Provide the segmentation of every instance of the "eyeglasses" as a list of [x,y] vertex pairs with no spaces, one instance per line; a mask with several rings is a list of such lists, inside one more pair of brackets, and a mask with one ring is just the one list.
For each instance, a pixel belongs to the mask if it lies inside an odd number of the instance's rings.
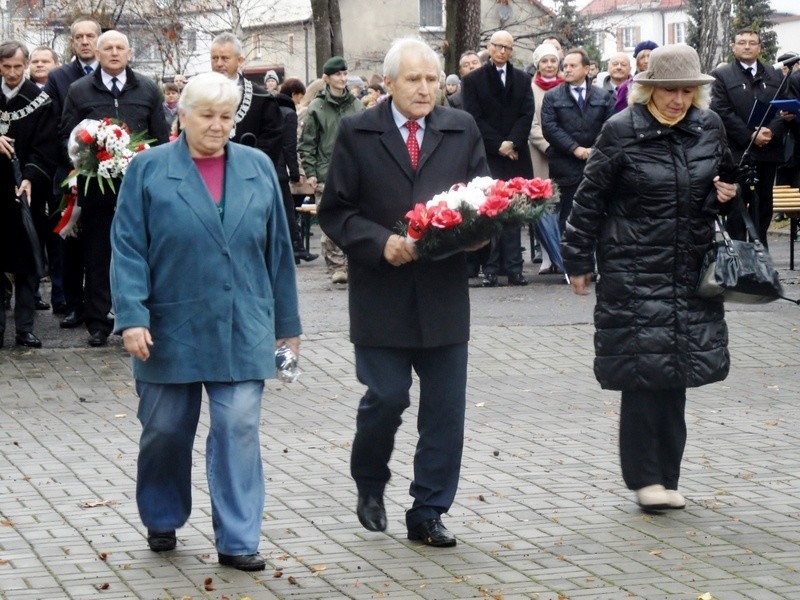
[[494,47],[505,52],[510,53],[513,51],[513,47],[501,44],[491,43]]
[[737,46],[745,47],[747,46],[751,46],[755,47],[760,45],[760,41],[752,41],[740,40],[735,42],[736,47]]

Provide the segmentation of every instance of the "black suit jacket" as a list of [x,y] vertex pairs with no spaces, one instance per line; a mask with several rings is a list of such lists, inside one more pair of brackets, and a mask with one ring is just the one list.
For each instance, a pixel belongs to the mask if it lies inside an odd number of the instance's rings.
[[[463,108],[473,116],[482,135],[491,173],[495,178],[506,179],[517,176],[529,178],[533,176],[532,164],[528,144],[528,139],[534,112],[534,100],[531,85],[531,77],[523,71],[514,68],[509,62],[506,66],[506,86],[502,85],[495,66],[489,60],[483,67],[468,74],[462,79],[462,94]],[[512,142],[520,158],[515,161],[499,155],[499,148],[502,142],[507,140]]]
[[[232,141],[260,149],[271,159],[274,165],[280,165],[283,148],[283,119],[276,99],[266,91],[263,87],[253,84],[253,94],[250,107],[236,127],[235,134]],[[254,144],[251,136],[255,136]],[[242,136],[246,136],[243,143]],[[240,74],[240,83],[243,78]]]
[[[754,127],[748,127],[748,122],[755,100],[767,103],[772,100],[778,90],[782,80],[782,74],[769,65],[757,62],[757,73],[752,79],[745,73],[738,61],[714,70],[711,74],[716,79],[712,85],[712,99],[710,108],[719,114],[725,126],[730,148],[735,160],[739,160],[750,142]],[[765,148],[752,147],[751,152],[756,161],[778,163],[784,160],[783,144],[786,126],[781,117],[777,116],[765,125],[773,132],[773,140]],[[787,97],[785,92],[781,91],[777,98]]]
[[425,202],[454,184],[489,174],[481,136],[472,117],[463,111],[437,106],[427,118],[417,170],[413,170],[402,135],[393,118],[390,100],[378,106],[343,119],[335,143],[319,212],[321,229],[348,255],[350,332],[352,343],[364,346],[406,348],[433,347],[466,342],[469,338],[469,299],[465,258],[463,252],[441,261],[417,261],[398,267],[392,266],[382,258],[386,242],[416,203]]

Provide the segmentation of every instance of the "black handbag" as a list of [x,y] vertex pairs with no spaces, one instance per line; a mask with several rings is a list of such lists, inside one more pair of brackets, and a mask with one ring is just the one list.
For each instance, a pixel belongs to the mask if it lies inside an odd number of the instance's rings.
[[754,304],[768,303],[782,298],[793,302],[797,302],[784,296],[778,273],[774,267],[770,255],[759,239],[747,210],[742,209],[743,218],[752,242],[733,240],[725,229],[722,219],[717,215],[717,223],[722,239],[717,239],[704,258],[700,277],[695,293],[702,298],[716,298],[731,302]]

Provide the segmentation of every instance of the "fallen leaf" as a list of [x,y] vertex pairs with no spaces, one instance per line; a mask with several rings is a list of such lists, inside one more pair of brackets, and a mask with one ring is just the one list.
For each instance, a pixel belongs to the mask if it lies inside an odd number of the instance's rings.
[[775,419],[774,420],[770,420],[766,421],[765,425],[770,427],[775,426],[776,426],[779,424],[779,420]]
[[475,407],[483,407],[485,406],[485,402],[475,403]]
[[273,578],[280,578],[283,576],[283,572],[280,570],[275,570],[273,574]]
[[127,418],[127,414],[125,413],[119,413],[114,415],[115,418]]
[[482,502],[486,502],[485,498],[482,494],[478,496],[478,500]]
[[295,577],[293,576],[289,576],[287,580],[290,584],[295,585],[297,584],[297,581]]
[[713,597],[711,593],[707,592],[702,594],[697,597],[697,600],[713,600]]
[[100,552],[99,551],[98,556],[102,561],[106,561],[108,557],[108,553],[106,552]]
[[17,523],[16,522],[9,520],[0,520],[0,525],[8,527],[11,527],[15,525]]
[[312,573],[316,573],[324,571],[327,569],[327,565],[314,565],[310,567],[310,569]]
[[5,565],[8,563],[8,560],[4,559],[0,559],[0,566]]
[[649,551],[651,552],[648,553],[653,556],[659,556],[662,554],[662,550],[658,549],[657,549]]
[[204,590],[207,591],[215,591],[216,588],[215,587],[212,582],[211,584],[210,582],[204,584]]
[[93,499],[91,500],[86,500],[79,503],[78,506],[81,508],[92,508],[106,506],[116,506],[116,500],[109,500]]
[[749,480],[753,478],[754,474],[750,472],[742,472],[737,475],[737,477],[745,480]]
[[103,590],[107,590],[110,588],[110,584],[106,582],[103,583],[98,585],[98,589]]

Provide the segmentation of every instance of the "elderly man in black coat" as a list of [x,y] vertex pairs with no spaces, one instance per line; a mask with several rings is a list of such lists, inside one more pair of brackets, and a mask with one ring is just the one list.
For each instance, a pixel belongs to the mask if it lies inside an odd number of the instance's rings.
[[[0,273],[14,273],[16,344],[37,349],[42,343],[33,333],[35,307],[34,294],[39,278],[30,234],[23,225],[21,202],[28,202],[36,195],[45,201],[51,192],[52,178],[58,149],[56,136],[57,120],[50,98],[32,82],[24,78],[28,65],[29,53],[24,44],[16,41],[8,41],[0,44],[0,73],[2,77],[2,92],[0,96]],[[17,188],[11,159],[15,154],[22,169],[22,181]],[[5,310],[0,310],[0,347],[2,347],[6,321]]]
[[388,465],[403,411],[409,406],[413,370],[420,378],[420,393],[417,425],[420,436],[414,458],[414,477],[409,491],[415,501],[406,514],[408,538],[434,546],[455,546],[456,538],[442,525],[441,516],[452,505],[458,485],[463,443],[469,327],[469,293],[464,252],[439,261],[417,261],[414,246],[394,230],[414,204],[448,189],[451,185],[489,174],[479,130],[471,117],[463,111],[435,106],[439,72],[437,56],[429,46],[416,39],[397,40],[385,57],[384,76],[392,98],[378,107],[345,118],[341,124],[319,210],[321,228],[348,255],[350,336],[354,344],[357,377],[368,388],[360,403],[350,468],[358,489],[357,515],[368,530],[383,531],[387,525],[383,494],[391,475]]
[[[59,129],[59,136],[65,149],[72,131],[82,120],[110,118],[126,124],[132,133],[141,133],[155,144],[168,142],[169,134],[160,91],[152,80],[128,67],[131,51],[127,36],[115,30],[108,30],[98,38],[96,53],[100,66],[91,75],[80,79],[71,85],[66,97]],[[116,193],[106,188],[104,193],[99,187],[96,180],[91,180],[87,190],[79,177],[78,189],[82,228],[81,235],[86,266],[85,305],[85,324],[89,333],[88,344],[94,347],[104,346],[113,327],[113,321],[110,317],[111,303],[109,272],[111,257],[110,230],[116,204]]]
[[211,69],[237,81],[242,91],[242,97],[234,117],[235,124],[231,134],[232,141],[260,149],[270,158],[276,167],[280,164],[283,150],[283,117],[275,98],[262,87],[245,78],[241,71],[245,61],[240,40],[231,33],[222,33],[215,37],[211,46]]
[[[507,31],[498,31],[493,34],[488,45],[490,60],[480,68],[462,78],[463,109],[474,117],[481,132],[492,178],[509,179],[515,177],[533,178],[532,162],[527,141],[534,113],[534,102],[530,75],[513,67],[510,61],[514,40]],[[497,275],[501,269],[505,271],[510,285],[527,285],[527,281],[522,274],[523,261],[521,252],[520,226],[509,228],[493,242],[489,258],[484,267],[483,286],[492,287],[497,285]]]
[[[714,70],[711,74],[716,80],[712,86],[712,98],[710,108],[720,115],[724,124],[730,149],[736,162],[740,160],[752,141],[748,164],[752,165],[758,180],[753,193],[746,184],[742,186],[742,197],[758,230],[761,241],[767,246],[767,231],[772,217],[773,201],[773,189],[778,165],[784,160],[784,139],[787,127],[779,115],[769,118],[762,128],[758,129],[759,114],[764,114],[763,110],[754,110],[754,105],[765,109],[776,94],[780,97],[785,97],[785,92],[778,93],[782,81],[782,75],[770,65],[763,64],[757,58],[761,51],[761,41],[758,33],[747,28],[736,32],[731,48],[735,57],[734,62]],[[745,239],[746,231],[743,220],[735,207],[728,216],[727,227],[729,234],[736,239]]]

